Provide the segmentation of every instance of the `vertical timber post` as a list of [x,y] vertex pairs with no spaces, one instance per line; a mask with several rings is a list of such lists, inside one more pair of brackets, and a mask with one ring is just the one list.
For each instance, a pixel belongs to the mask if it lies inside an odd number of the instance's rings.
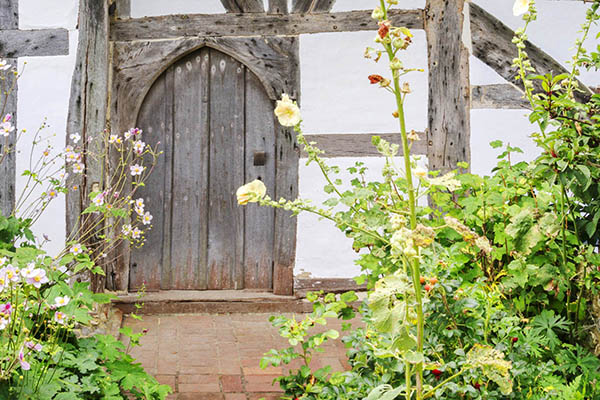
[[469,70],[469,52],[467,47],[471,40],[468,27],[468,0],[427,0],[425,11],[425,27],[428,50],[429,91],[428,106],[428,133],[427,131],[429,169],[445,172],[456,169],[458,161],[470,163],[470,93]]
[[[7,216],[11,214],[15,205],[16,165],[16,153],[14,147],[16,143],[17,134],[16,129],[7,137],[0,137],[0,159],[2,159],[2,154],[8,152],[0,166],[0,214]],[[9,29],[18,29],[18,0],[0,0],[0,30]],[[5,85],[13,83],[9,81],[5,81],[0,94],[0,113],[1,111],[0,120],[8,113],[12,114],[13,118],[12,122],[16,127],[17,123],[16,117],[17,105],[17,89],[16,85],[9,95]],[[9,58],[5,60],[14,67],[17,68],[17,58]],[[2,53],[2,49],[0,49],[0,59],[7,55]]]
[[[281,209],[277,209],[275,215],[275,232],[273,278],[273,293],[279,295],[292,295],[294,291],[293,274],[296,253],[297,219],[291,212]],[[298,173],[300,152],[296,141],[296,137],[292,128],[284,128],[276,122],[279,128],[276,132],[276,192],[275,199],[285,198],[294,200],[298,195]],[[299,36],[291,36],[286,38],[288,42],[288,53],[290,69],[290,74],[286,89],[289,95],[300,104],[300,77],[299,54]]]
[[[78,27],[79,31],[77,55],[72,81],[67,126],[67,144],[75,144],[70,142],[70,135],[78,132],[81,136],[81,141],[86,151],[99,154],[102,145],[100,137],[106,126],[108,98],[109,64],[109,13],[108,0],[80,0]],[[88,156],[85,160],[85,176],[71,174],[69,178],[66,211],[67,235],[68,239],[76,240],[80,228],[85,229],[93,223],[90,213],[80,221],[81,211],[87,207],[90,193],[94,189],[102,190],[102,161]],[[91,284],[94,291],[103,291],[104,281],[100,276],[93,276]],[[97,241],[92,239],[88,246],[96,247]]]

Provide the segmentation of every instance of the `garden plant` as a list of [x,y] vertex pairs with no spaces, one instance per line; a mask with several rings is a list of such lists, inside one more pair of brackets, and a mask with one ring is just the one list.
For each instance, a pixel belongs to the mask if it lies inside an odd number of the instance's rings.
[[[302,135],[300,107],[285,94],[274,111],[283,126],[293,127],[298,141],[326,179],[325,192],[332,196],[319,207],[304,199],[270,199],[261,181],[252,182],[238,189],[238,202],[287,209],[295,215],[307,211],[332,222],[352,240],[363,274],[356,281],[368,284],[368,297],[358,309],[364,326],[355,329],[345,325],[350,371],[332,373],[329,366],[312,371],[310,361],[326,341],[339,339],[336,330],[315,330],[317,325],[326,325],[328,318],[352,319],[357,297],[352,291],[341,296],[313,292],[307,297],[314,302],[314,311],[302,320],[280,316],[271,319],[291,347],[269,351],[260,366],[288,364],[298,358],[304,365],[277,379],[287,399],[557,399],[600,399],[600,361],[597,356],[600,342],[598,282],[600,278],[600,95],[584,92],[577,79],[581,68],[596,70],[600,67],[600,46],[589,52],[584,47],[592,26],[600,19],[600,0],[590,2],[568,73],[557,75],[537,75],[525,51],[526,29],[538,16],[534,0],[516,0],[513,12],[524,17],[525,27],[517,30],[513,41],[519,53],[513,62],[532,110],[528,116],[536,132],[531,136],[542,153],[531,162],[512,162],[510,157],[521,150],[496,140],[490,146],[500,149],[499,162],[489,177],[466,173],[468,165],[459,163],[460,171],[427,171],[417,166],[418,157],[410,156],[411,145],[421,137],[405,125],[404,104],[410,99],[411,87],[402,79],[406,74],[420,72],[400,56],[412,42],[412,34],[407,28],[393,26],[386,16],[397,0],[380,0],[371,15],[379,25],[375,40],[379,48],[368,48],[364,56],[378,62],[389,61],[390,76],[370,75],[369,81],[394,97],[393,117],[398,120],[401,146],[374,137],[373,144],[385,159],[380,181],[365,180],[366,167],[360,162],[347,170],[353,177],[347,186],[339,177],[340,169],[325,162],[319,149]],[[401,167],[397,165],[400,147],[402,151]]]
[[[16,130],[10,114],[6,114],[7,100],[20,75],[14,67],[0,60],[0,114],[4,116],[0,124],[1,164],[15,149],[19,140],[32,141],[32,150],[28,157],[29,167],[21,173],[25,188],[17,198],[14,210],[7,215],[0,214],[0,399],[58,399],[164,399],[171,390],[168,386],[161,385],[142,368],[129,354],[130,347],[138,345],[142,333],[133,333],[129,327],[122,328],[120,333],[128,339],[128,346],[96,328],[102,316],[101,304],[108,304],[114,295],[91,292],[89,276],[105,274],[101,264],[110,259],[114,249],[123,239],[140,246],[143,242],[144,230],[149,227],[152,217],[141,199],[135,199],[135,191],[147,178],[159,154],[158,149],[143,143],[141,129],[132,129],[120,136],[105,132],[90,140],[83,140],[78,133],[70,136],[72,144],[59,151],[53,148],[44,123],[32,137],[29,132]],[[36,237],[32,231],[33,225],[52,202],[56,202],[65,192],[81,190],[68,175],[79,177],[86,173],[85,161],[104,160],[107,178],[89,196],[88,206],[82,211],[76,227],[67,239],[65,248],[57,254],[47,254],[43,247],[50,237]],[[107,160],[117,160],[111,166]]]

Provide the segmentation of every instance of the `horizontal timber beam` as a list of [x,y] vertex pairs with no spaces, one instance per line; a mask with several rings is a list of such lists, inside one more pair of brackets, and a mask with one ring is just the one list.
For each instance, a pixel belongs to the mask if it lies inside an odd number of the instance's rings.
[[[383,157],[372,143],[372,136],[378,136],[387,141],[397,144],[401,144],[401,138],[399,133],[370,134],[366,133],[362,134],[306,134],[305,137],[308,142],[315,142],[317,147],[324,152],[323,157],[326,158],[349,157]],[[424,134],[420,133],[421,140],[413,143],[411,154],[422,155],[427,154],[427,145]],[[301,157],[306,158],[307,154],[302,150]],[[398,155],[402,155],[401,147]]]
[[[336,32],[350,32],[370,30],[375,30],[377,26],[374,20],[370,17],[372,11],[368,10],[328,13],[275,15],[260,13],[236,14],[207,14],[171,15],[120,20],[116,20],[111,23],[111,41],[128,41],[158,39],[167,39],[185,37],[201,37],[283,35],[291,35]],[[389,14],[390,19],[395,26],[405,26],[412,29],[423,29],[423,10],[392,10]]]
[[471,87],[471,109],[531,109],[529,102],[525,98],[523,92],[511,84],[492,84],[488,85],[475,85]]
[[0,30],[0,56],[9,58],[13,58],[31,56],[43,56],[68,55],[69,47],[68,30],[60,28],[58,29],[20,30],[16,29],[8,30]]

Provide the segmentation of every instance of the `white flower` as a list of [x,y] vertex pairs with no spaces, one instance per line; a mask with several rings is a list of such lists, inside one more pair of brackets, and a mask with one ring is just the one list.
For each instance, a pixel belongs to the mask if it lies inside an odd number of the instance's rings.
[[143,198],[139,198],[135,200],[134,205],[135,203],[135,208],[140,208],[138,209],[144,210],[144,206],[145,206]]
[[515,0],[515,2],[513,6],[513,15],[518,16],[528,12],[530,3],[531,0]]
[[134,210],[135,211],[137,215],[142,216],[144,215],[144,208],[135,207]]
[[104,203],[104,195],[101,193],[100,193],[94,197],[93,202],[96,206],[102,206]]
[[414,175],[420,178],[424,178],[427,177],[427,170],[423,168],[419,167],[418,167],[413,170]]
[[16,282],[20,280],[19,273],[19,271],[10,264],[7,265],[7,266],[1,269],[0,270],[0,275],[4,276],[5,281],[9,281]]
[[153,218],[153,216],[149,213],[151,212],[146,212],[142,217],[142,223],[145,225],[149,225],[151,222]]
[[81,137],[79,133],[73,133],[75,134],[71,134],[69,137],[73,142],[73,143],[77,144],[80,141]]
[[274,112],[278,119],[281,125],[289,127],[297,125],[301,120],[300,110],[296,103],[291,100],[287,94],[283,94],[282,99],[277,101],[277,105]]
[[9,317],[4,315],[0,315],[0,330],[4,330],[10,322],[10,318]]
[[48,197],[52,199],[56,197],[57,195],[57,191],[54,189],[50,189],[48,192]]
[[12,65],[8,64],[6,60],[2,59],[0,59],[0,70],[4,71],[10,68],[11,66]]
[[142,231],[136,227],[132,230],[131,234],[132,238],[137,239],[139,239],[141,237]]
[[2,266],[6,263],[7,263],[8,260],[7,257],[0,257],[0,266]]
[[258,180],[253,181],[240,187],[236,192],[238,204],[243,205],[247,204],[249,202],[257,202],[261,198],[265,196],[266,192],[266,187],[262,181]]
[[79,162],[74,164],[72,168],[74,173],[78,173],[76,174],[82,173],[84,172],[85,166],[83,163]]
[[142,173],[145,169],[146,168],[137,164],[136,164],[131,166],[130,167],[130,172],[132,176],[134,176],[141,175]]
[[55,313],[54,320],[54,321],[62,325],[65,325],[66,323],[66,314],[58,311]]
[[145,146],[145,144],[143,141],[139,140],[138,140],[134,142],[133,147],[134,151],[139,154],[142,154],[144,150]]
[[6,116],[5,116],[0,124],[0,136],[2,136],[6,137],[15,129],[13,125],[11,124],[12,116],[11,114],[6,114]]
[[66,154],[66,161],[69,162],[75,162],[79,160],[80,158],[80,154],[72,151],[67,153]]
[[70,299],[68,296],[59,297],[61,296],[57,297],[56,296],[54,306],[58,308],[66,305],[69,303]]
[[28,278],[34,276],[35,266],[36,268],[35,263],[32,262],[28,264],[27,267],[21,270],[21,274],[24,278]]
[[112,134],[109,136],[109,140],[108,140],[110,144],[116,143],[118,144],[122,143],[122,142],[121,138],[117,135],[116,134]]
[[74,150],[73,146],[69,145],[67,146],[66,146],[64,151],[65,153],[65,155],[69,155],[69,154],[74,152]]
[[81,244],[75,244],[70,248],[70,252],[74,255],[76,256],[82,253],[83,252],[83,248],[82,248]]
[[132,226],[129,224],[125,224],[127,225],[123,225],[122,229],[122,233],[126,236],[129,236],[131,234],[132,230]]

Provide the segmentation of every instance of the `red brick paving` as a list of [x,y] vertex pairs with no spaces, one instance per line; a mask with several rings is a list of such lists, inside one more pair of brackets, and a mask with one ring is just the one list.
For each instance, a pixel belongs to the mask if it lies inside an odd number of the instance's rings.
[[[273,380],[291,367],[270,367],[264,370],[259,368],[259,361],[263,354],[272,348],[282,348],[290,346],[287,341],[279,336],[268,320],[270,314],[178,314],[176,315],[145,315],[142,321],[126,317],[123,324],[132,328],[137,333],[147,328],[147,334],[141,340],[141,346],[134,348],[132,354],[160,383],[170,385],[175,392],[167,399],[190,400],[256,400],[262,398],[269,400],[279,399],[281,395],[280,387],[271,385]],[[324,346],[325,352],[316,354],[312,362],[315,368],[326,365],[331,365],[334,371],[343,370],[347,364],[344,347],[339,340],[329,342]],[[341,329],[341,321],[331,321],[324,329]],[[292,367],[297,367],[299,363],[294,363]]]

